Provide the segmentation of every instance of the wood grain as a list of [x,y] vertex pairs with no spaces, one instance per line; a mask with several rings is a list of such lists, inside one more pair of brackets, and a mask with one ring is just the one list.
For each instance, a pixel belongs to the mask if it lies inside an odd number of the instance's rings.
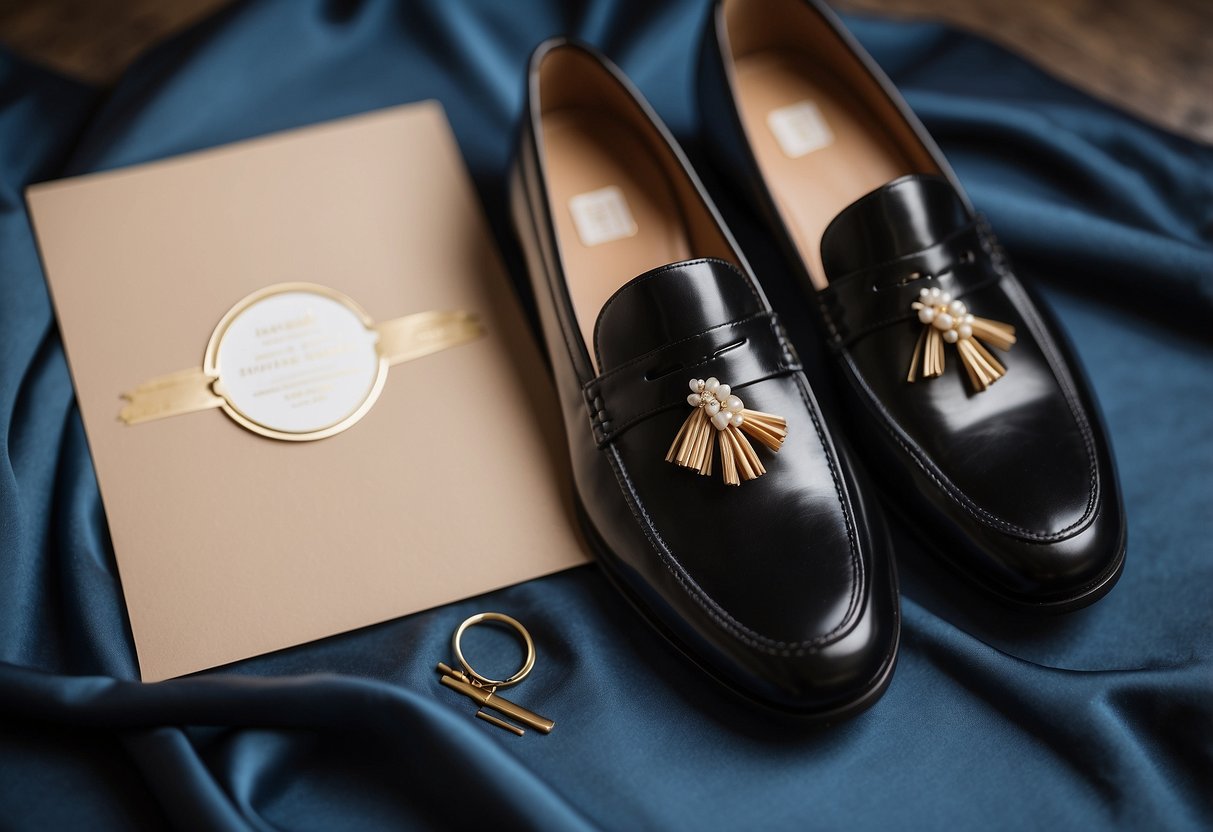
[[[1037,0],[832,0],[840,10],[943,21],[981,34],[1019,53],[1066,81],[1159,125],[1204,142],[1213,143],[1213,3],[1208,0]],[[226,5],[230,0],[0,0],[0,42],[17,52],[74,77],[100,84],[111,83],[144,49]]]
[[1071,84],[1157,124],[1204,142],[1213,142],[1213,3],[1208,0],[1048,0],[1040,3],[1015,0],[831,0],[839,10],[942,21],[978,33],[1018,53]]

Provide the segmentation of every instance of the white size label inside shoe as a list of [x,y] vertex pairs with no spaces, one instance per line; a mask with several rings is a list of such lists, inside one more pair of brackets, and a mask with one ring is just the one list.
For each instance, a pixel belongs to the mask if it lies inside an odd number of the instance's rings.
[[828,146],[833,142],[834,136],[817,105],[810,101],[806,100],[794,104],[773,110],[768,113],[767,120],[768,125],[785,155],[790,158],[797,158]]
[[616,186],[610,186],[574,196],[569,200],[569,207],[579,238],[584,246],[593,246],[632,236],[637,233],[637,226],[622,191]]

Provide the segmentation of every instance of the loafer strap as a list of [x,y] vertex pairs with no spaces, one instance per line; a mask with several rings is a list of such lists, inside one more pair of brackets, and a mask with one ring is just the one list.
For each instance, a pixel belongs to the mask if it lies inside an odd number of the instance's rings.
[[915,314],[911,306],[923,288],[937,287],[957,298],[996,282],[1000,277],[992,265],[990,251],[983,236],[981,223],[974,222],[940,242],[920,251],[845,275],[818,293],[818,299],[830,336],[836,347],[845,347],[872,331],[913,318]]
[[800,370],[800,361],[775,313],[763,312],[707,329],[689,337],[664,345],[603,374],[583,386],[583,393],[596,442],[601,448],[639,422],[671,408],[687,408],[688,379],[716,376],[738,390],[762,380]]

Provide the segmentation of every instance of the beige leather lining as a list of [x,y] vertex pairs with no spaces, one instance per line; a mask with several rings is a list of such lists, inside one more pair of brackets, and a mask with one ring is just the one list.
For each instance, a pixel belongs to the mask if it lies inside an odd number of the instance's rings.
[[[564,270],[578,324],[587,345],[592,345],[592,332],[602,306],[623,284],[651,269],[693,257],[718,257],[736,263],[736,256],[670,148],[637,104],[594,58],[575,48],[557,48],[546,56],[540,68],[540,143],[549,200]],[[617,188],[635,225],[634,233],[588,246],[579,235],[570,201],[606,188]]]
[[[934,161],[875,80],[821,18],[801,0],[765,0],[761,3],[725,0],[725,18],[731,62],[730,72],[744,128],[764,179],[817,288],[826,286],[820,255],[821,236],[827,225],[857,198],[906,173],[939,173]],[[833,138],[826,145],[793,158],[782,147],[768,120],[772,111],[809,101],[819,112]]]
[[[603,114],[583,109],[560,111],[542,116],[551,207],[575,312],[587,344],[591,343],[593,328],[602,305],[628,280],[653,268],[691,257],[688,236],[677,207],[676,199],[659,164],[633,130]],[[575,197],[608,187],[619,188],[635,226],[634,234],[594,245],[585,245],[576,228],[570,202]]]

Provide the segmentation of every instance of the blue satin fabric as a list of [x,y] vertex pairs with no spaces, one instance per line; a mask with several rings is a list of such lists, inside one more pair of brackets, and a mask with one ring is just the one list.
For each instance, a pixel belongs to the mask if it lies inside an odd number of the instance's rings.
[[[521,276],[506,218],[504,177],[529,49],[551,33],[575,33],[616,57],[698,159],[692,71],[705,2],[356,2],[274,1],[238,5],[142,59],[111,92],[97,93],[0,56],[0,827],[21,828],[371,828],[426,826],[655,829],[1124,828],[1210,829],[1213,814],[1213,151],[1165,134],[1075,92],[991,45],[937,26],[855,19],[854,30],[907,93],[1030,282],[1044,294],[1072,336],[1102,401],[1120,467],[1131,531],[1128,563],[1119,586],[1091,610],[1046,620],[1006,611],[953,580],[897,528],[906,618],[901,662],[888,694],[868,713],[831,729],[814,730],[731,699],[658,639],[590,567],[183,680],[140,685],[97,486],[21,194],[31,181],[111,168],[426,97],[443,101],[507,259]],[[469,703],[440,687],[433,670],[459,620],[485,608],[512,613],[533,629],[541,661],[515,698],[559,723],[553,735],[515,738],[471,718]],[[783,280],[760,229],[703,160],[706,174],[769,287]],[[794,293],[773,291],[795,319]],[[502,639],[501,669],[514,657]]]

